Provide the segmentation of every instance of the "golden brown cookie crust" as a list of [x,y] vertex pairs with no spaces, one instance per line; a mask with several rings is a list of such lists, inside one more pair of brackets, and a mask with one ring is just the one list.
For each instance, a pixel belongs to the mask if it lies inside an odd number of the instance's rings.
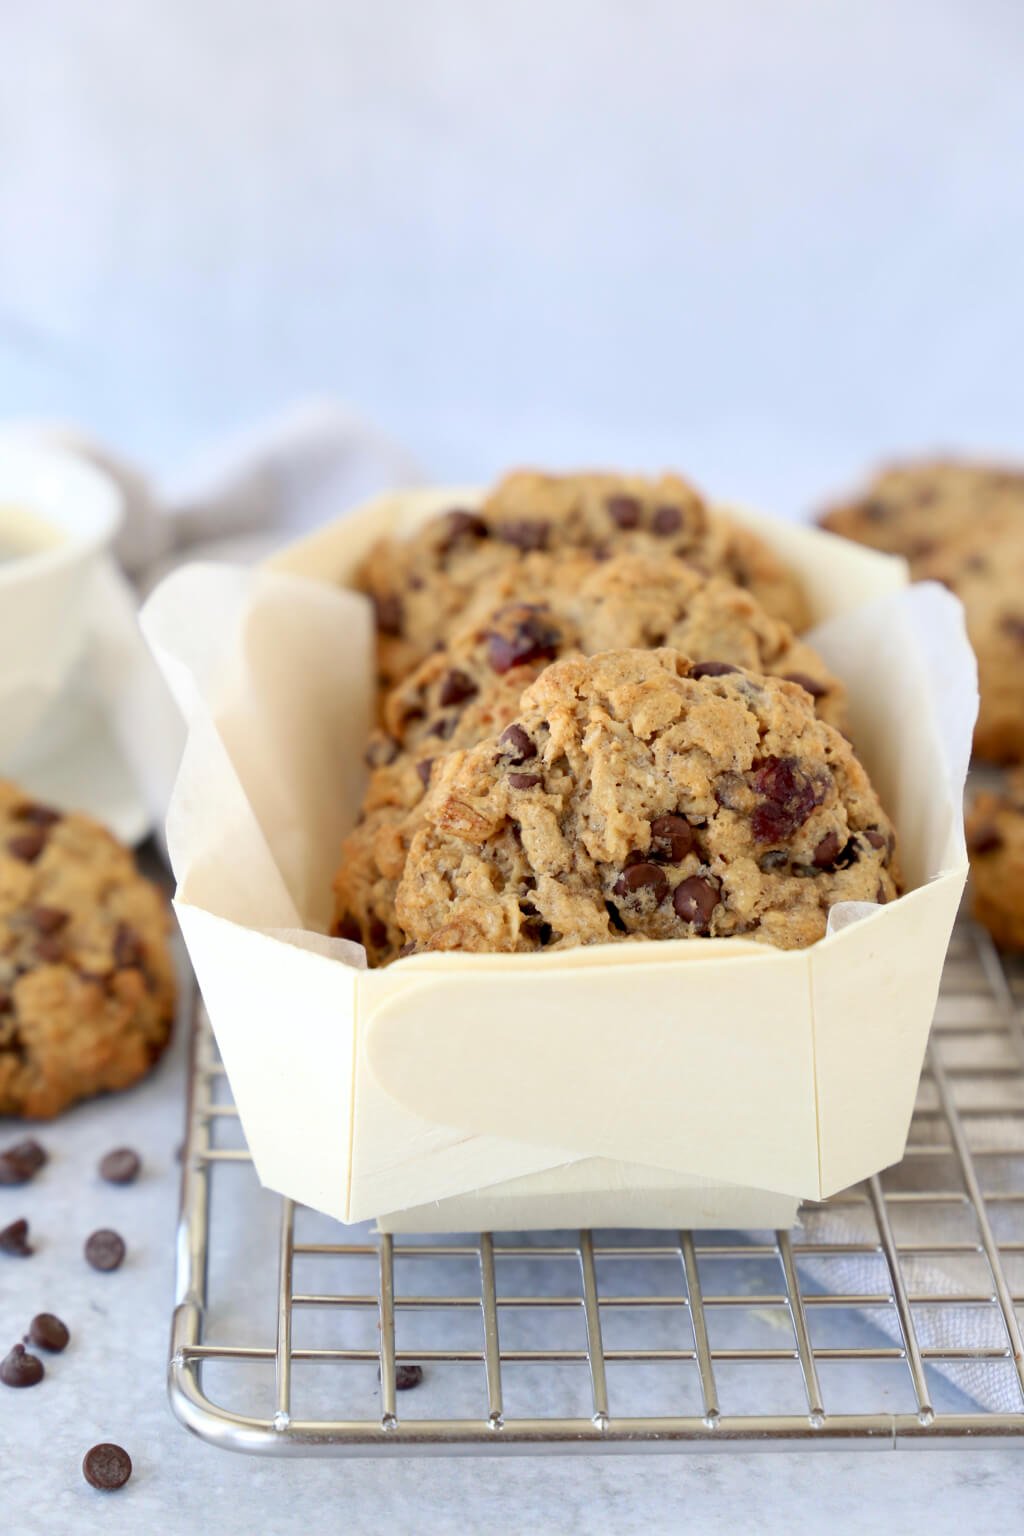
[[812,698],[798,685],[745,672],[703,673],[675,651],[630,651],[567,658],[549,666],[523,695],[517,720],[500,735],[444,762],[425,801],[422,826],[412,842],[396,898],[398,925],[417,948],[517,952],[626,940],[745,935],[784,948],[803,947],[824,936],[829,908],[839,900],[890,901],[898,892],[893,829],[848,741],[815,716]]
[[170,921],[167,903],[157,888],[138,874],[132,854],[98,823],[80,813],[59,814],[37,803],[15,785],[0,780],[0,1114],[49,1119],[82,1097],[131,1085],[151,1068],[167,1043],[173,1018],[175,986],[168,936]]

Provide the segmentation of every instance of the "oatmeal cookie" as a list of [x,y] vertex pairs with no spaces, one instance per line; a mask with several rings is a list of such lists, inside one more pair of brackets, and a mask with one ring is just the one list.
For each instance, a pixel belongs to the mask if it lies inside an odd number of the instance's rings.
[[486,583],[467,611],[475,618],[445,648],[432,654],[386,697],[382,727],[371,741],[368,756],[373,771],[363,809],[364,818],[346,842],[335,887],[339,931],[354,939],[364,935],[373,964],[392,958],[404,941],[394,917],[394,894],[408,847],[420,821],[418,809],[437,758],[496,734],[515,718],[523,689],[554,659],[575,650],[588,654],[611,648],[674,647],[712,670],[739,666],[789,677],[813,696],[819,715],[840,727],[845,723],[845,692],[817,655],[781,621],[769,618],[750,594],[719,578],[705,579],[677,558],[622,553],[598,564],[573,550],[533,555]]
[[977,656],[981,699],[974,744],[978,756],[997,763],[1024,759],[1024,474],[982,465],[941,461],[907,465],[879,476],[865,497],[824,515],[823,526],[878,549],[906,556],[914,578],[941,581],[963,601],[969,638]]
[[887,902],[898,894],[894,831],[848,741],[815,715],[812,697],[798,685],[744,671],[707,673],[672,650],[617,651],[553,662],[523,694],[517,719],[499,735],[443,762],[425,803],[422,827],[413,839],[396,897],[397,922],[415,948],[528,952],[619,940],[746,935],[787,949],[805,946],[824,936],[830,906],[848,900]]
[[820,518],[821,527],[883,552],[905,556],[914,568],[916,562],[932,557],[947,538],[959,536],[978,519],[1013,508],[1024,513],[1024,474],[1001,468],[958,460],[936,459],[897,464],[878,473],[861,496],[826,510]]
[[1016,770],[1001,791],[985,790],[975,799],[967,819],[967,836],[971,865],[974,916],[991,932],[998,945],[1013,949],[1024,949],[1024,770]]
[[81,814],[62,814],[35,802],[12,783],[0,782],[0,1114],[47,1119],[87,1095],[128,1086],[148,1071],[167,1044],[173,1016],[175,985],[168,942],[169,910],[159,890],[137,872],[133,856],[98,823]]
[[984,518],[941,543],[933,554],[918,561],[916,573],[921,579],[939,580],[963,602],[968,635],[977,659],[980,702],[973,744],[978,757],[1000,764],[1024,759],[1024,496],[1019,509],[989,512]]
[[708,507],[700,495],[682,479],[668,474],[655,480],[611,474],[547,475],[524,471],[508,475],[477,509],[456,508],[428,522],[408,540],[383,539],[371,550],[360,571],[357,585],[373,599],[377,617],[379,669],[382,687],[391,687],[449,636],[480,583],[532,552],[577,547],[599,560],[622,549],[680,557],[704,574],[719,574],[750,590],[768,612],[802,630],[809,616],[798,581],[758,536]]

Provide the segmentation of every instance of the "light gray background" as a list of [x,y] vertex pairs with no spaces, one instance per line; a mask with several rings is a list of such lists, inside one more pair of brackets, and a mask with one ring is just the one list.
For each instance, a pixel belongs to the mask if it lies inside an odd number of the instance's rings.
[[[434,477],[484,477],[513,460],[680,465],[715,489],[789,512],[805,508],[882,453],[947,444],[1023,453],[1024,15],[1017,0],[716,0],[519,0],[515,6],[457,0],[101,0],[0,1],[0,414],[72,417],[166,475],[204,440],[262,417],[310,390],[338,395],[408,443]],[[79,1113],[48,1133],[56,1161],[30,1203],[43,1246],[30,1267],[0,1272],[0,1308],[8,1332],[44,1300],[75,1315],[76,1345],[37,1393],[0,1398],[0,1494],[11,1531],[266,1530],[569,1531],[899,1530],[910,1535],[1012,1526],[1024,1481],[1020,1453],[434,1463],[258,1464],[187,1441],[164,1409],[162,1371],[170,1298],[180,1055],[141,1094]],[[145,1146],[151,1173],[122,1203],[134,1258],[109,1296],[75,1264],[79,1228],[113,1213],[88,1170],[116,1139]],[[77,1478],[81,1445],[104,1433],[130,1442],[140,1467],[134,1484],[100,1508]]]
[[948,443],[1022,452],[1024,21],[1018,0],[523,0],[514,5],[452,0],[108,0],[7,2],[0,13],[0,413],[70,414],[163,470],[207,435],[247,423],[312,390],[340,395],[409,443],[432,475],[474,479],[521,458],[682,465],[716,489],[789,511],[846,482],[879,453]]

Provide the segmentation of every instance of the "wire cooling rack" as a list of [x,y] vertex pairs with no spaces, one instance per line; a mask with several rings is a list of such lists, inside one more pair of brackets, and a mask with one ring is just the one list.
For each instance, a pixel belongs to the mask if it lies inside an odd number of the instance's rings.
[[[259,1188],[210,1030],[199,1010],[195,1027],[169,1378],[171,1406],[182,1423],[222,1448],[273,1454],[529,1453],[837,1446],[878,1447],[1024,1442],[1024,1037],[1020,1016],[1024,971],[1005,966],[985,934],[963,921],[954,935],[905,1159],[899,1166],[803,1213],[801,1227],[770,1233],[612,1232],[376,1237],[369,1228],[347,1228]],[[396,1367],[422,1366],[416,1390],[396,1391]]]

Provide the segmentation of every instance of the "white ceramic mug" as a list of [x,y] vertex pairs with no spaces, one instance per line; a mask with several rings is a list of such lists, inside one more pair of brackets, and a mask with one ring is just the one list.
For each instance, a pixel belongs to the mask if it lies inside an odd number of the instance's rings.
[[[83,651],[87,630],[89,594],[96,564],[116,536],[122,517],[122,497],[116,485],[101,472],[80,459],[50,447],[0,442],[0,550],[8,547],[8,558],[0,559],[0,769],[39,724]],[[20,552],[24,532],[35,524],[46,535],[36,546]]]

